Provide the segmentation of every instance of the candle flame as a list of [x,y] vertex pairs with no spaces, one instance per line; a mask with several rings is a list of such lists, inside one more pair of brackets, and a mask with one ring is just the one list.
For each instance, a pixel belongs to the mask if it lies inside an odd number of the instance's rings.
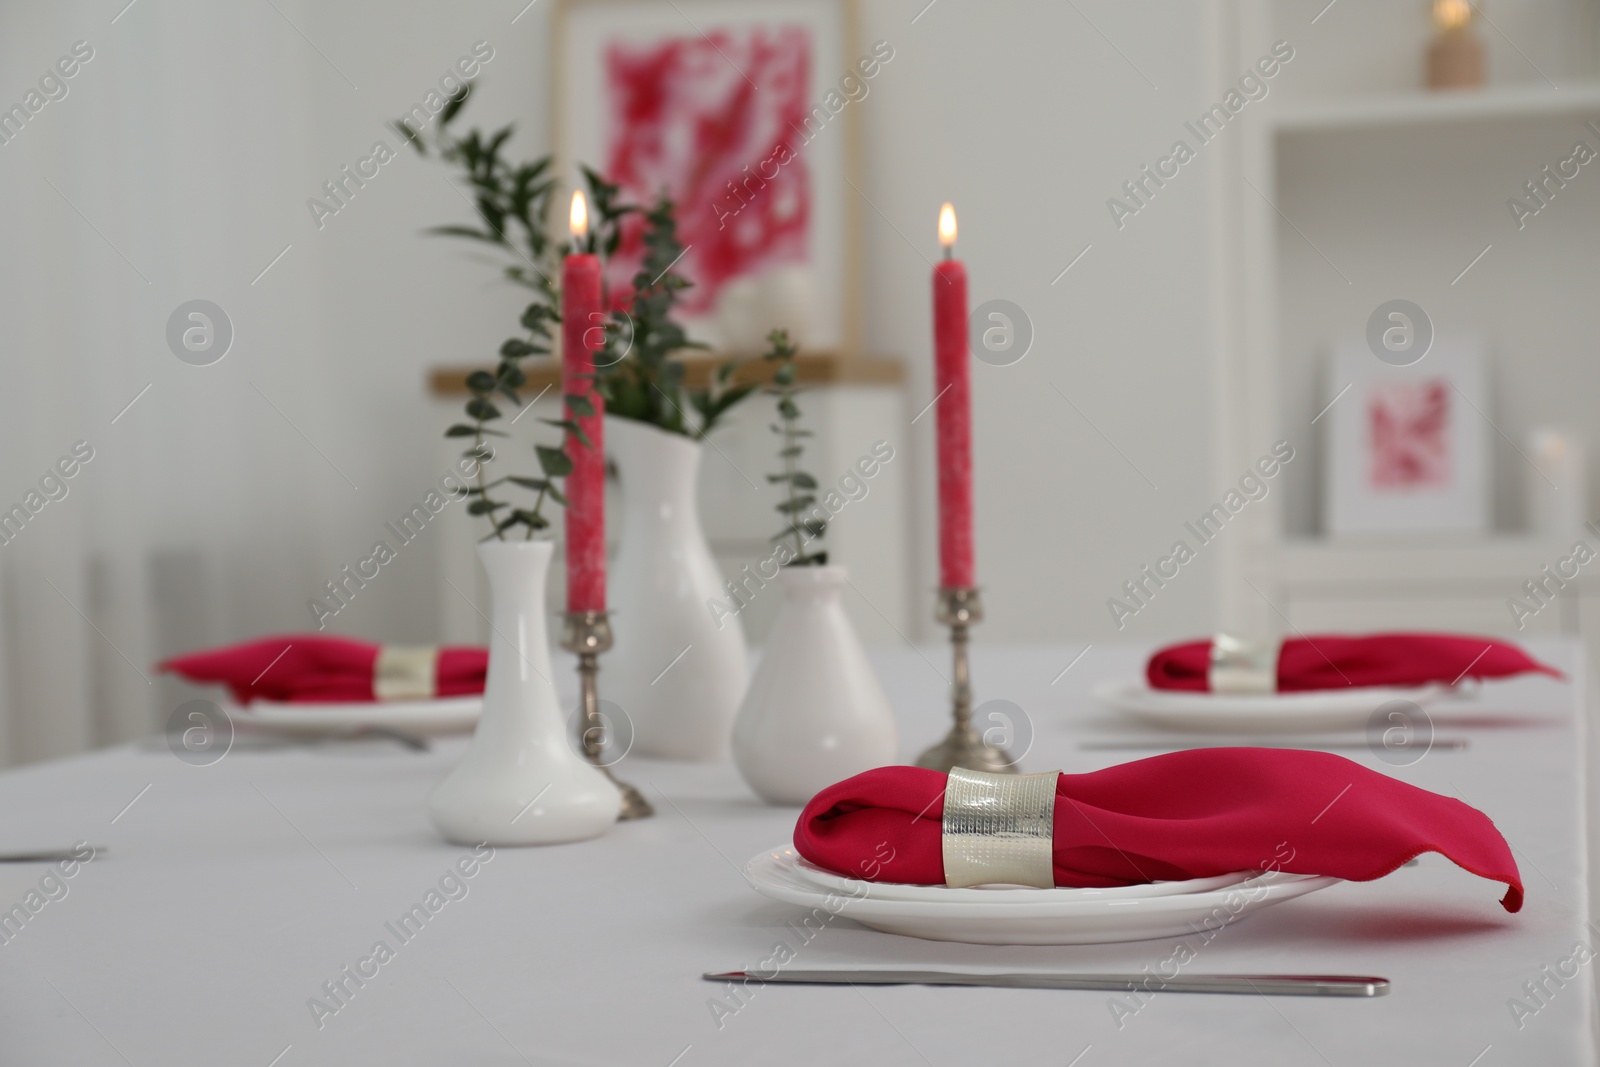
[[569,220],[569,228],[572,235],[579,238],[586,236],[588,229],[588,212],[586,199],[581,189],[573,192]]
[[1432,8],[1433,21],[1440,31],[1458,30],[1466,26],[1471,19],[1473,11],[1470,0],[1434,0]]
[[951,203],[947,202],[942,205],[939,215],[938,227],[939,239],[942,247],[948,250],[954,245],[957,235],[957,225],[955,213]]

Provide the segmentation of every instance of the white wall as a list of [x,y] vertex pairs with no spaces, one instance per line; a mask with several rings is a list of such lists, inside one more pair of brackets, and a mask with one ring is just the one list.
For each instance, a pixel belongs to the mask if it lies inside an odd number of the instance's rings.
[[[1022,306],[1035,325],[1034,349],[1016,366],[974,368],[978,570],[989,611],[978,640],[1104,639],[1115,635],[1104,601],[1171,545],[1184,520],[1225,488],[1212,482],[1210,254],[1208,215],[1214,160],[1198,159],[1119,231],[1104,202],[1166,150],[1215,83],[1205,55],[1212,5],[1083,3],[1011,5],[935,4],[912,25],[921,3],[868,3],[863,37],[891,41],[898,54],[865,103],[866,193],[878,210],[866,213],[869,334],[873,347],[908,356],[912,412],[931,399],[928,263],[938,205],[947,198],[957,205],[974,303],[1000,297]],[[1214,561],[1202,558],[1181,574],[1125,632],[1145,638],[1205,628]],[[930,419],[923,419],[919,431],[918,572],[925,590],[935,583]],[[1056,277],[1089,244],[1089,252],[1058,282]]]
[[[928,264],[938,203],[951,198],[958,207],[975,302],[999,296],[1024,306],[1037,330],[1032,353],[1018,366],[975,368],[979,569],[989,607],[984,640],[1065,639],[1114,635],[1104,600],[1171,544],[1183,522],[1226,489],[1211,474],[1209,200],[1214,161],[1202,158],[1121,232],[1112,224],[1104,201],[1143,164],[1154,160],[1215,91],[1204,48],[1212,9],[1204,5],[1078,5],[1112,44],[1069,6],[936,4],[913,23],[921,4],[864,3],[861,40],[888,40],[897,51],[862,107],[868,347],[908,359],[910,412],[931,398]],[[470,217],[440,168],[407,157],[317,233],[305,214],[293,220],[317,283],[319,325],[347,402],[390,414],[383,448],[401,463],[418,464],[437,425],[419,418],[421,368],[488,354],[503,336],[517,300],[455,243],[417,236],[422,225]],[[316,147],[323,165],[287,182],[281,194],[292,209],[341,163],[351,160],[471,42],[483,37],[497,48],[467,119],[483,126],[515,118],[523,152],[547,146],[547,3],[535,4],[513,26],[501,5],[420,6],[397,19],[390,4],[347,4],[319,20],[319,41],[361,87],[356,94],[316,56],[304,75],[317,83]],[[426,628],[409,608],[431,595],[416,579],[429,545],[404,573],[348,612],[351,631],[420,640]],[[1128,630],[1146,638],[1205,629],[1213,562],[1204,558],[1186,570]],[[930,417],[908,428],[917,444],[916,573],[924,593],[912,616],[925,621],[935,578]],[[416,494],[398,469],[385,490],[358,505],[369,527]],[[1058,283],[1051,281],[1089,243],[1095,247]]]
[[[496,49],[467,120],[485,127],[516,119],[518,151],[533,156],[549,147],[548,32],[554,1],[390,2],[211,4],[193,0],[35,4],[0,2],[0,103],[10,104],[74,39],[92,40],[98,57],[0,159],[0,382],[0,501],[19,496],[48,461],[79,436],[100,434],[104,459],[18,544],[1,549],[10,725],[0,733],[0,759],[33,757],[135,732],[166,716],[176,693],[136,673],[175,648],[307,627],[306,600],[437,478],[439,418],[423,391],[428,366],[486,358],[504,337],[521,301],[457,243],[419,235],[422,227],[471,217],[439,166],[403,153],[319,231],[304,204],[329,177],[393,135],[387,126],[480,38]],[[1104,603],[1229,487],[1217,369],[1234,348],[1219,213],[1229,143],[1213,143],[1120,229],[1105,204],[1241,74],[1230,2],[1074,3],[863,0],[861,41],[888,40],[897,52],[861,104],[868,347],[908,359],[907,412],[931,400],[928,264],[938,203],[955,202],[975,300],[1007,298],[1027,310],[1037,334],[1031,354],[1012,368],[975,367],[979,573],[990,611],[977,640],[1106,641],[1118,635]],[[1312,4],[1272,5],[1300,56],[1274,90],[1293,95],[1412,84],[1423,34],[1412,6],[1342,0],[1311,27]],[[427,641],[437,634],[439,542],[421,538],[335,621],[334,630],[388,640]],[[1147,639],[1206,632],[1213,625],[1217,560],[1204,549],[1119,635]],[[1536,65],[1567,74],[1586,67],[1593,42],[1550,19],[1555,3],[1503,0],[1490,13]],[[201,295],[223,304],[239,331],[234,350],[214,368],[187,368],[166,352],[161,329],[176,304]],[[914,618],[925,621],[935,576],[930,417],[908,428],[915,468]],[[1529,80],[1520,55],[1487,31],[1494,69]],[[114,428],[108,417],[149,382],[153,390]],[[1552,299],[1579,300],[1579,274],[1551,286]],[[1508,263],[1494,283],[1537,287]]]

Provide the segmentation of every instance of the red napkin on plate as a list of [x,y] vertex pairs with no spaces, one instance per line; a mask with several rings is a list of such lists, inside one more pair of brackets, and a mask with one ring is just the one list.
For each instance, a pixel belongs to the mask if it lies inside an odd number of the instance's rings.
[[[1197,878],[1255,869],[1333,876],[1358,882],[1382,878],[1422,852],[1438,851],[1469,872],[1510,887],[1501,903],[1511,913],[1520,910],[1524,891],[1510,848],[1487,816],[1461,801],[1419,789],[1328,752],[1278,749],[1218,748],[1169,753],[1088,773],[1059,775],[1054,811],[1053,858],[1056,886],[1103,887]],[[944,884],[941,823],[945,773],[899,765],[870,770],[822,790],[805,807],[796,826],[793,845],[804,859],[835,873],[866,880],[929,885]]]
[[[1451,684],[1463,677],[1500,678],[1535,670],[1562,679],[1562,673],[1538,662],[1512,644],[1474,636],[1415,633],[1393,633],[1362,636],[1320,635],[1284,640],[1278,663],[1278,690],[1286,692],[1344,688],[1348,686],[1413,686],[1436,682]],[[1147,679],[1155,689],[1209,691],[1210,640],[1170,646],[1154,653],[1147,664]]]
[[[175,673],[193,682],[226,684],[241,704],[257,699],[284,702],[374,702],[374,668],[383,645],[351,639],[318,635],[286,635],[185,654],[161,662],[158,669]],[[438,650],[435,697],[448,697],[482,693],[488,658],[487,649],[468,647],[442,647]]]

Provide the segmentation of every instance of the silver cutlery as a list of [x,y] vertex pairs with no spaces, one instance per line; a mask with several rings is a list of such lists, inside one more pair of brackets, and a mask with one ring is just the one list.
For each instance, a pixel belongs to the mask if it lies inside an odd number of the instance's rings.
[[[306,748],[337,742],[375,740],[391,740],[414,752],[431,752],[431,742],[423,736],[387,726],[366,725],[324,733],[286,734],[246,732],[237,733],[231,746],[241,751],[265,751],[281,749]],[[143,739],[139,744],[144,751],[164,751],[171,746],[166,734]]]
[[[1346,740],[1307,738],[1298,740],[1223,739],[1212,736],[1201,738],[1179,738],[1093,739],[1079,742],[1077,747],[1082,750],[1108,751],[1129,750],[1164,750],[1239,747],[1325,750],[1374,750],[1378,747],[1364,740]],[[1465,751],[1470,744],[1465,737],[1436,738],[1429,744],[1419,744],[1408,746],[1424,751]],[[1394,748],[1387,751],[1397,752],[1403,749]]]
[[351,739],[375,738],[392,740],[413,751],[422,752],[430,751],[431,745],[427,739],[419,735],[391,727],[380,725],[368,725],[338,736]]
[[1389,980],[1379,977],[1338,975],[1246,974],[1205,974],[1181,975],[1168,979],[1146,973],[1001,973],[979,974],[959,972],[906,970],[811,970],[775,969],[773,974],[753,974],[743,971],[703,974],[704,979],[714,981],[752,981],[766,983],[877,985],[929,985],[1129,991],[1356,997],[1385,996],[1390,990]]

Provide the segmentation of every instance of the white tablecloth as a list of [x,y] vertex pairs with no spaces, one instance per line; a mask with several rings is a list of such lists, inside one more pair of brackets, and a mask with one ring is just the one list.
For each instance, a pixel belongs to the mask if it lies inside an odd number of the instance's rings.
[[[213,767],[188,767],[164,749],[134,746],[0,775],[0,847],[88,840],[111,850],[78,870],[0,950],[0,1065],[274,1065],[617,1064],[694,1067],[703,1064],[1321,1064],[1562,1065],[1594,1062],[1592,964],[1560,985],[1543,974],[1589,943],[1577,647],[1534,646],[1576,676],[1572,685],[1538,677],[1489,687],[1478,700],[1438,710],[1438,730],[1471,738],[1466,752],[1434,751],[1409,768],[1390,768],[1363,750],[1354,758],[1427,789],[1462,796],[1491,815],[1513,845],[1528,889],[1524,912],[1509,916],[1496,903],[1503,890],[1434,856],[1375,883],[1341,885],[1265,911],[1219,934],[1186,971],[1380,974],[1393,980],[1393,994],[1373,1001],[1162,994],[1119,1021],[1107,993],[983,989],[766,987],[713,1011],[721,990],[698,975],[758,963],[786,942],[800,966],[884,965],[1141,971],[1172,954],[1171,941],[1078,948],[983,947],[895,938],[838,918],[806,942],[790,923],[801,913],[752,893],[738,870],[750,855],[788,840],[796,811],[759,805],[730,768],[626,760],[620,769],[655,801],[660,815],[591,842],[545,849],[499,850],[469,878],[444,879],[443,906],[403,942],[396,926],[471,851],[440,842],[427,825],[422,798],[462,750],[455,740],[421,756],[384,742],[267,751],[238,748]],[[1079,740],[1130,732],[1087,700],[1092,681],[1137,673],[1142,649],[1097,646],[1061,676],[1077,649],[979,648],[973,665],[979,699],[1008,698],[1026,710],[1036,733],[1023,769],[1083,771],[1149,754],[1079,750]],[[875,660],[901,717],[906,755],[935,739],[942,725],[943,649],[880,651]],[[0,909],[21,901],[39,884],[44,867],[0,864]],[[383,940],[393,958],[363,964]],[[342,968],[377,970],[358,986]],[[342,1006],[323,990],[343,978]],[[312,997],[339,1009],[317,1019]],[[1528,980],[1545,982],[1539,1000],[1523,988]]]

